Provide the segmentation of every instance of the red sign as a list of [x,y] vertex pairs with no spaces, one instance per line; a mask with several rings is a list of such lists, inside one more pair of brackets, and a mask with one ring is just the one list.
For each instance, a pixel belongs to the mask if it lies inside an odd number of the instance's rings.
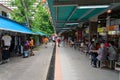
[[82,31],[78,31],[77,41],[78,39],[78,41],[82,39]]

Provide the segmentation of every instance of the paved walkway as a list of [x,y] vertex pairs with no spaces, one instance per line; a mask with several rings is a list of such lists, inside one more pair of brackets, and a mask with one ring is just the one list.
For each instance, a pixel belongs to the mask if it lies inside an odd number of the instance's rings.
[[59,48],[60,58],[60,62],[62,70],[62,80],[119,80],[118,72],[113,70],[106,69],[94,68],[90,65],[90,61],[87,55],[86,57],[85,55],[80,53],[80,51],[74,49],[69,47],[59,47],[58,50]]
[[10,62],[9,62],[5,64],[0,65],[0,80],[46,80],[48,70],[50,62],[52,55],[53,48],[52,44],[49,43],[48,46],[48,48],[43,47],[45,46],[39,47],[39,49],[35,51],[33,52],[35,52],[35,56],[34,56],[27,58],[17,57],[11,58]]

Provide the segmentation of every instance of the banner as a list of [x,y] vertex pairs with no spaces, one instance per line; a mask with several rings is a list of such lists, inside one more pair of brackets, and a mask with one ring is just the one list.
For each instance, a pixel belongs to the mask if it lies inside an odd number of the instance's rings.
[[77,39],[78,41],[82,39],[82,31],[78,31],[77,33],[78,33]]

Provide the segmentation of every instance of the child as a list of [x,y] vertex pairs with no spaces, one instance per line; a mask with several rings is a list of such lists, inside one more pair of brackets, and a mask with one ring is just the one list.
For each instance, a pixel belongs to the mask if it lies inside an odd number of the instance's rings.
[[24,58],[29,56],[29,42],[30,41],[26,40],[24,45],[24,49],[23,56]]

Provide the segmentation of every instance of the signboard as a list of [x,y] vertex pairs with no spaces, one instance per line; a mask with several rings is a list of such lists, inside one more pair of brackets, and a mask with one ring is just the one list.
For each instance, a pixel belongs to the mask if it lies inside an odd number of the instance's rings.
[[89,28],[86,28],[85,31],[88,35],[89,32]]
[[109,31],[115,31],[119,30],[119,25],[115,25],[113,26],[108,26],[107,29]]
[[99,28],[96,30],[100,33],[105,33],[107,31],[106,28],[107,27],[101,27],[103,28]]
[[117,34],[120,34],[120,31],[117,31]]
[[109,31],[108,34],[111,35],[112,35],[112,31]]
[[109,31],[108,33],[109,35],[113,35],[117,34],[117,31]]

